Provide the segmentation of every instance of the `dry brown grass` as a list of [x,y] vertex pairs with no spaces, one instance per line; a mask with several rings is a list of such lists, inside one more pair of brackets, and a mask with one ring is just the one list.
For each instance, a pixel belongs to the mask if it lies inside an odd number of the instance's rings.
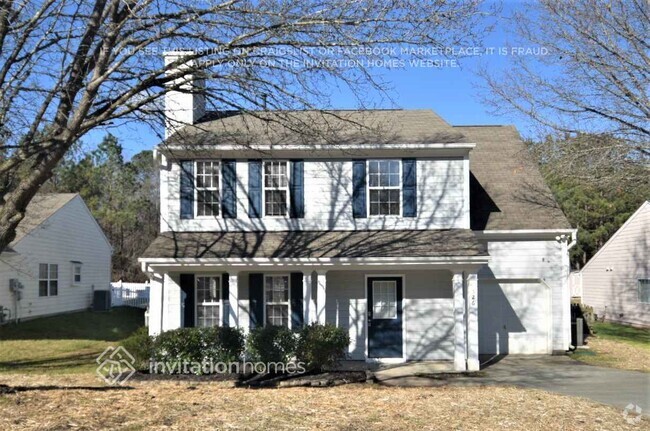
[[580,355],[579,360],[595,365],[606,366],[622,369],[650,372],[650,349],[641,347],[636,345],[615,340],[611,340],[597,337],[589,337],[589,349],[595,353],[595,356],[585,355]]
[[[357,430],[389,429],[393,430],[438,429],[487,430],[498,429],[546,430],[559,429],[584,430],[639,430],[647,426],[648,422],[636,425],[626,423],[620,410],[581,399],[562,396],[535,390],[487,387],[467,388],[388,388],[375,385],[362,384],[323,389],[302,388],[254,390],[225,388],[212,383],[166,382],[143,381],[131,383],[132,389],[91,390],[103,385],[90,376],[37,376],[1,375],[0,384],[27,387],[14,393],[0,395],[0,429],[166,429],[217,429],[274,430],[278,429]],[[75,389],[70,386],[88,386]],[[55,387],[42,387],[38,385],[51,385]]]

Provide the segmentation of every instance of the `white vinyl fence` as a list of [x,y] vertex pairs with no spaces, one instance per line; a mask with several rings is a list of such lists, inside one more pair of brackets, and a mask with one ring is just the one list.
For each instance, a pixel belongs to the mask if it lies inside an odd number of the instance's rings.
[[111,307],[124,306],[136,307],[145,309],[148,307],[149,297],[149,283],[127,283],[120,281],[111,283]]

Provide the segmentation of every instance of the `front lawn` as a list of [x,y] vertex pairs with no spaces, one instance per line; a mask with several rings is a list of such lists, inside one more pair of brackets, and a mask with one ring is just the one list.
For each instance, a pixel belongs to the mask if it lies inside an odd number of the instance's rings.
[[573,358],[592,365],[604,366],[622,369],[650,372],[650,330],[637,328],[614,323],[595,322],[592,326],[595,335],[588,338],[588,350],[578,350],[572,354]]
[[568,397],[535,390],[506,387],[472,387],[404,388],[386,387],[375,384],[360,384],[326,388],[251,389],[226,388],[210,383],[159,381],[131,381],[127,388],[102,386],[97,380],[86,376],[16,376],[0,375],[0,430],[21,429],[194,429],[281,430],[462,430],[489,430],[506,429],[519,430],[554,429],[587,430],[644,430],[648,423],[628,424],[619,409],[579,398]]
[[95,359],[107,347],[115,344],[127,337],[144,323],[144,310],[123,307],[113,309],[108,312],[93,312],[87,311],[31,320],[15,325],[11,324],[0,327],[0,372],[29,373],[55,373],[60,374],[93,372],[96,366]]

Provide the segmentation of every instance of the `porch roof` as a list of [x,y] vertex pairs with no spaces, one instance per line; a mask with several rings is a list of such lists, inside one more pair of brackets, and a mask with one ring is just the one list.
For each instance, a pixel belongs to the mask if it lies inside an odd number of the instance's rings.
[[469,257],[488,256],[485,245],[479,242],[472,231],[463,229],[450,230],[402,230],[380,231],[296,231],[234,232],[166,232],[161,234],[154,240],[143,254],[141,259],[158,258],[194,259],[263,258],[282,259],[319,258],[418,257]]

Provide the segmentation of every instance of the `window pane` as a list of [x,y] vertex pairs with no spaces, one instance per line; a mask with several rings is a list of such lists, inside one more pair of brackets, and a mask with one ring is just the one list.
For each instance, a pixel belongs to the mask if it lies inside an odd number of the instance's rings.
[[380,319],[393,319],[397,317],[396,283],[393,281],[373,281],[373,310],[374,314],[373,318]]
[[196,300],[198,304],[220,302],[221,298],[221,290],[220,281],[219,277],[197,277]]
[[638,279],[639,298],[639,302],[648,303],[650,303],[650,280],[648,279],[640,279],[639,281]]
[[219,317],[220,311],[220,305],[199,305],[197,308],[197,327],[211,327],[220,326],[220,321]]
[[58,295],[58,281],[54,280],[53,280],[48,283],[50,283],[49,288],[49,294],[50,296],[54,296]]
[[288,305],[267,305],[266,312],[267,310],[267,324],[279,326],[283,326],[288,327],[289,325],[289,311],[288,313],[289,307]]
[[286,215],[287,209],[287,201],[286,203],[287,196],[286,191],[282,190],[267,190],[265,193],[265,214],[271,216],[282,216]]
[[48,294],[48,282],[45,280],[40,280],[39,283],[39,296],[47,296]]
[[215,190],[213,191],[203,190],[205,191],[198,191],[197,196],[197,214],[200,216],[214,216],[219,215],[219,192]]
[[46,264],[39,264],[39,279],[47,279],[48,277],[48,265]]
[[289,294],[288,277],[284,276],[266,276],[265,279],[265,289],[266,301],[275,303],[280,302],[288,302],[289,298]]
[[50,279],[57,279],[58,277],[58,265],[54,264],[49,264]]

